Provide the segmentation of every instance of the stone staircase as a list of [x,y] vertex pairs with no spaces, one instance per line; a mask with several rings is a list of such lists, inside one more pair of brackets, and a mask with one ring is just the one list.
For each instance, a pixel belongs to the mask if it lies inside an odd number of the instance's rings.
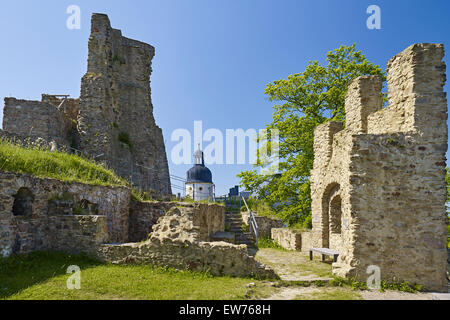
[[236,244],[246,244],[249,250],[249,253],[256,250],[255,242],[255,238],[253,234],[250,230],[246,231],[243,227],[245,225],[243,221],[241,213],[237,210],[232,210],[233,208],[227,206],[227,209],[225,217],[225,224],[227,231],[234,233],[235,239]]

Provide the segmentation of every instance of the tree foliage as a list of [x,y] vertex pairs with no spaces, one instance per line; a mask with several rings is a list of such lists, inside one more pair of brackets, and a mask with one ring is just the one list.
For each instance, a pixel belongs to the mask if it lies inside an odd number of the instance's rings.
[[[310,174],[313,164],[313,131],[316,126],[330,120],[345,121],[345,97],[349,83],[358,76],[365,75],[381,75],[385,80],[385,75],[380,67],[369,62],[363,54],[355,48],[354,44],[350,46],[342,46],[328,53],[326,57],[326,65],[321,65],[318,60],[310,62],[304,72],[291,75],[286,79],[275,81],[267,85],[265,92],[271,101],[279,103],[274,108],[273,119],[271,123],[266,126],[267,132],[271,132],[276,128],[279,132],[279,170],[277,174],[264,174],[258,173],[257,169],[263,169],[271,166],[270,160],[264,158],[256,164],[254,170],[241,172],[238,176],[241,180],[241,186],[267,202],[271,205],[275,205],[275,210],[282,219],[290,224],[302,222],[306,224],[310,223],[311,200],[310,193]],[[260,137],[262,143],[274,143],[269,133],[267,137]]]

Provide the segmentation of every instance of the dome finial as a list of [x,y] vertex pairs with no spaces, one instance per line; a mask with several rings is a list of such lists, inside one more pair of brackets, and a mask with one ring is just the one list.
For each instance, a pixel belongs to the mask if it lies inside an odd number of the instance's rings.
[[194,152],[194,163],[197,165],[204,165],[204,155],[202,151],[201,152],[200,142],[198,145],[198,150]]

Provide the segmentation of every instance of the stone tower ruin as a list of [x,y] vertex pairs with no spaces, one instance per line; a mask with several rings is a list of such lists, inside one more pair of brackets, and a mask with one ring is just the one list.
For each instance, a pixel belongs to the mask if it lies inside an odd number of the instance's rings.
[[448,133],[447,122],[447,100],[443,88],[446,81],[443,44],[413,44],[388,62],[387,73],[389,107],[383,108],[382,81],[378,76],[365,76],[357,78],[350,84],[346,98],[346,124],[330,121],[315,128],[314,150],[315,154],[314,167],[311,174],[311,186],[313,225],[312,236],[314,246],[334,249],[340,252],[338,260],[333,265],[333,274],[345,277],[355,277],[364,282],[368,277],[367,270],[369,265],[379,266],[381,273],[381,278],[388,281],[407,281],[422,285],[429,290],[446,291],[446,225],[447,221],[445,172]]
[[155,54],[155,48],[145,43],[123,37],[121,31],[111,28],[108,16],[103,14],[93,14],[89,42],[88,69],[82,80],[80,99],[72,99],[62,96],[42,95],[42,101],[28,101],[5,97],[3,128],[5,132],[0,132],[0,136],[6,136],[42,138],[47,141],[55,141],[60,148],[78,150],[96,160],[103,162],[120,176],[128,180],[143,190],[152,190],[164,195],[171,194],[170,176],[162,131],[155,123],[151,98],[150,80],[152,60]]

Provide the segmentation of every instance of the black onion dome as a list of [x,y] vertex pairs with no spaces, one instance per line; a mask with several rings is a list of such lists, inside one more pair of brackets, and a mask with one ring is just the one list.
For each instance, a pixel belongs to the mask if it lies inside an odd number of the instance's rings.
[[196,164],[195,166],[188,170],[187,175],[187,183],[212,183],[212,174],[210,170],[206,167],[205,166],[200,164]]

